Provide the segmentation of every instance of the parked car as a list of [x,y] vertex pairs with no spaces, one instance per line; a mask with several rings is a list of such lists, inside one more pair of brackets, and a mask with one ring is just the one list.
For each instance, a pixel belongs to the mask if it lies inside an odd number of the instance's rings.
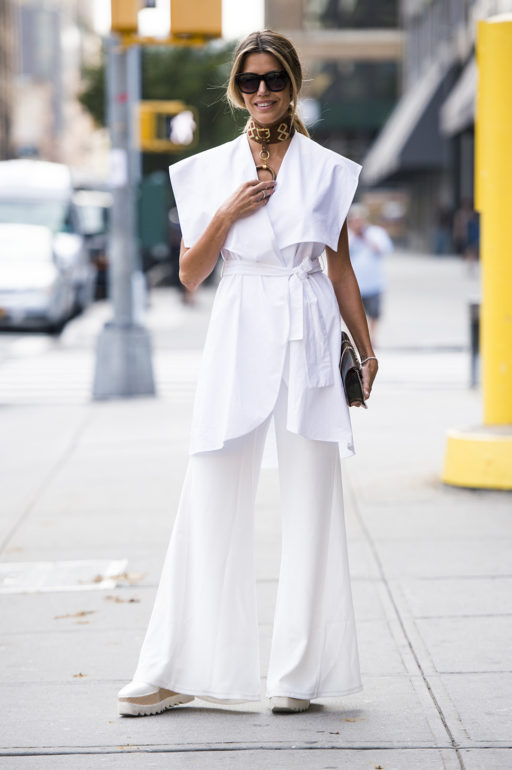
[[53,331],[59,330],[74,313],[83,310],[92,300],[95,276],[95,268],[90,262],[75,207],[69,169],[61,164],[26,159],[0,162],[0,326],[6,326],[46,328]]
[[75,304],[75,289],[71,280],[69,270],[58,266],[55,257],[51,232],[44,225],[8,224],[0,224],[0,327],[18,327],[43,328],[53,332],[58,332],[73,313]]

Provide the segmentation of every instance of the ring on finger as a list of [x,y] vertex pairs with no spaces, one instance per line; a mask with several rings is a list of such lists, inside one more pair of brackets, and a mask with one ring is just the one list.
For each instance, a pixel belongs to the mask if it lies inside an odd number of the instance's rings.
[[263,189],[262,191],[261,200],[264,200],[266,197],[266,193]]

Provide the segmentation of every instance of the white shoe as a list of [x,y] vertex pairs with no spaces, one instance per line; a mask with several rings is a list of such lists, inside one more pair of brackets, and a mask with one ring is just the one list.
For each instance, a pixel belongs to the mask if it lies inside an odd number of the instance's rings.
[[118,692],[118,710],[120,715],[127,716],[132,716],[155,715],[175,706],[187,703],[194,700],[194,696],[177,693],[163,688],[159,688],[143,682],[132,681]]
[[284,696],[275,696],[270,699],[273,713],[294,713],[303,712],[309,709],[310,704],[310,700],[300,699]]

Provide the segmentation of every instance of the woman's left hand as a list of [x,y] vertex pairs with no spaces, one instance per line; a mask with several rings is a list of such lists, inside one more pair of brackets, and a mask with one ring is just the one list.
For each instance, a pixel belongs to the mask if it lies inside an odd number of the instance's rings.
[[[363,389],[365,400],[369,399],[374,381],[378,370],[378,361],[371,359],[362,365],[362,377]],[[360,407],[360,404],[356,405]]]

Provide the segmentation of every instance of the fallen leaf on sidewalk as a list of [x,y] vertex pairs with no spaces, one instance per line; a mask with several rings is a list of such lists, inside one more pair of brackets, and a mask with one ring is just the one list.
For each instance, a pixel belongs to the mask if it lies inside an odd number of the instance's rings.
[[112,595],[108,595],[104,597],[104,601],[112,601],[116,603],[139,603],[141,599],[134,597],[130,597],[125,599],[118,596]]
[[81,611],[74,613],[70,613],[62,615],[56,616],[55,615],[54,619],[59,619],[78,618],[87,616],[93,614],[97,611]]
[[380,765],[375,766],[375,770],[383,770],[383,766],[379,764]]
[[73,674],[73,678],[85,678],[87,675],[80,672],[74,675]]
[[143,579],[146,575],[146,573],[134,573],[124,572],[114,575],[110,575],[108,579],[116,580],[120,582],[127,582],[131,585]]

